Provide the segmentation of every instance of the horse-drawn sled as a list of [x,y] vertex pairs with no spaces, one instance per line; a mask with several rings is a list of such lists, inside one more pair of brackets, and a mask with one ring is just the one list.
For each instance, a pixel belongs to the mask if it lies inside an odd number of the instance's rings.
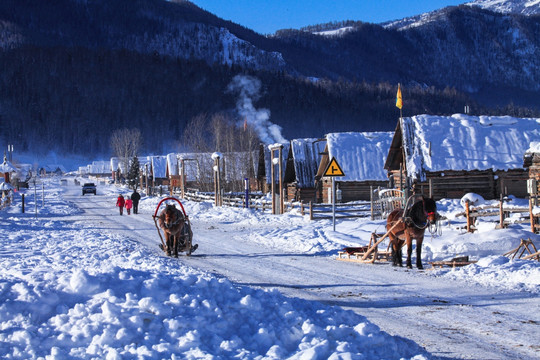
[[[423,269],[421,258],[421,249],[425,231],[429,226],[432,233],[436,231],[438,215],[436,211],[436,204],[434,200],[420,195],[413,195],[407,201],[405,209],[397,208],[390,213],[387,219],[386,226],[387,232],[383,234],[379,234],[373,233],[368,246],[362,247],[347,247],[338,253],[337,260],[367,263],[373,263],[377,260],[391,260],[394,266],[402,266],[402,248],[406,243],[407,247],[407,257],[406,264],[408,268],[412,268],[412,263],[411,259],[412,251],[412,241],[416,238],[416,264],[418,269]],[[390,239],[386,251],[379,251],[378,247],[386,238]]]
[[[178,257],[178,252],[185,252],[188,257],[198,248],[198,244],[193,244],[193,235],[190,221],[181,202],[176,198],[172,197],[168,197],[161,200],[157,206],[153,217],[161,242],[159,246],[162,250],[166,252],[168,256]],[[161,205],[165,203],[165,207],[158,215]],[[176,208],[174,201],[179,204],[180,209]],[[161,234],[161,229],[165,237],[165,242]]]

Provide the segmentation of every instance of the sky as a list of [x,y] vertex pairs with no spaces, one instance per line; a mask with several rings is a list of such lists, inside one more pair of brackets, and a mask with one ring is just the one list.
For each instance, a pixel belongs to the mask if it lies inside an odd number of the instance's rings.
[[414,0],[410,1],[394,0],[342,0],[336,1],[324,0],[191,0],[196,5],[226,20],[232,21],[262,34],[271,34],[280,29],[296,28],[335,21],[352,20],[374,23],[379,23],[420,14],[449,6],[454,6],[468,2],[461,0]]

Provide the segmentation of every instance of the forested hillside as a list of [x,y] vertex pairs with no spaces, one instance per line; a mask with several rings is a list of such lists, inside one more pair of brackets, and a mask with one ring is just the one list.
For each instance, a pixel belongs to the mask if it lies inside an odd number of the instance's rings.
[[[466,104],[474,114],[506,114],[516,116],[539,116],[538,106],[518,107],[536,104],[540,71],[540,21],[537,17],[509,16],[466,7],[448,8],[440,13],[438,22],[427,22],[410,29],[401,27],[391,28],[358,22],[347,22],[315,26],[301,30],[284,30],[271,37],[266,37],[205,12],[187,1],[137,0],[49,1],[33,0],[2,0],[0,6],[0,143],[15,144],[19,150],[54,150],[69,153],[109,154],[109,138],[114,129],[139,128],[145,140],[144,151],[157,152],[177,150],[188,122],[196,116],[219,114],[232,123],[241,124],[245,113],[237,110],[240,93],[227,89],[235,76],[243,73],[261,81],[262,88],[251,100],[256,109],[268,109],[271,123],[279,125],[285,138],[320,137],[329,132],[393,130],[400,112],[395,106],[397,82],[403,83],[404,116],[425,113],[442,115],[462,112]],[[323,36],[311,32],[331,29],[339,24],[352,28],[341,36]],[[480,105],[471,96],[490,106]]]
[[[395,105],[396,85],[305,80],[271,72],[247,72],[233,67],[208,65],[201,61],[190,61],[123,51],[102,51],[79,48],[23,48],[5,52],[0,58],[0,87],[2,136],[5,141],[16,141],[20,150],[56,150],[79,153],[93,153],[108,152],[109,135],[117,128],[139,128],[145,137],[145,148],[150,151],[162,151],[180,141],[184,128],[192,118],[202,113],[208,114],[223,113],[233,121],[241,121],[236,110],[239,95],[226,89],[236,74],[245,73],[258,78],[262,85],[260,100],[254,103],[254,107],[270,109],[270,121],[283,127],[283,133],[286,138],[305,137],[319,137],[330,131],[361,131],[394,130],[399,112]],[[473,111],[480,111],[476,105],[454,90],[440,91],[418,87],[404,90],[405,114],[428,113],[436,114],[460,112],[465,104],[471,104]]]

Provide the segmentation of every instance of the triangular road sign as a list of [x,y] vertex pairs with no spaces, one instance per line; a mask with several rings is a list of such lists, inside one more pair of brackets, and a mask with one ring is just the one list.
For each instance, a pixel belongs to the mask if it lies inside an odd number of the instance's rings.
[[338,163],[335,158],[332,158],[328,166],[323,175],[324,176],[346,176]]

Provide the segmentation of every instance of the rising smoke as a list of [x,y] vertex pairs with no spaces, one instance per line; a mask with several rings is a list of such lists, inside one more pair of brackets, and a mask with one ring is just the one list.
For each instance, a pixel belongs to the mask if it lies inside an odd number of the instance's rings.
[[270,111],[267,109],[256,109],[252,103],[260,98],[261,81],[255,77],[244,75],[237,75],[232,80],[227,89],[229,92],[238,93],[239,97],[237,101],[237,110],[242,118],[241,123],[242,125],[245,118],[247,122],[255,130],[261,141],[266,144],[281,143],[287,142],[281,133],[282,128],[279,126],[270,122]]

